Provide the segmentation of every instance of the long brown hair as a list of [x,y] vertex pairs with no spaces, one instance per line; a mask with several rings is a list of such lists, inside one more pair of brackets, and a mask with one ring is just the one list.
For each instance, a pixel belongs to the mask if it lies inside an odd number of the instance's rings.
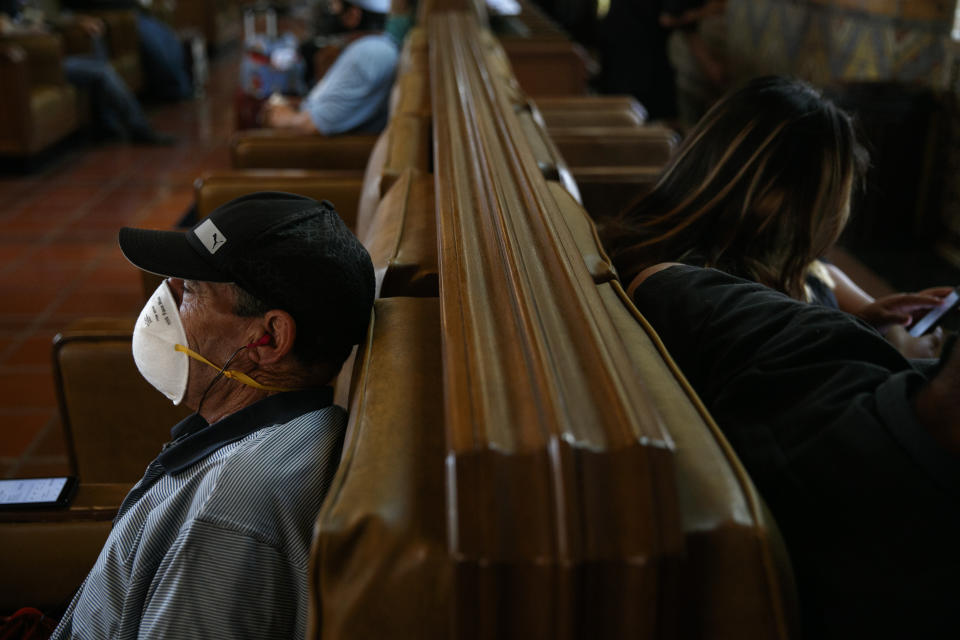
[[798,299],[803,299],[806,268],[837,240],[847,221],[852,184],[858,184],[865,162],[865,152],[858,146],[851,118],[805,82],[771,75],[753,81],[719,101],[690,132],[651,193],[602,228],[604,242],[625,284],[647,267],[665,261],[692,261],[765,284]]

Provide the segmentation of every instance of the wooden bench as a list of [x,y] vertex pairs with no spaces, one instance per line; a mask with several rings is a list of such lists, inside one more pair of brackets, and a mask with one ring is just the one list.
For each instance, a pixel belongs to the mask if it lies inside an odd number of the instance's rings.
[[629,205],[645,195],[654,187],[661,173],[661,167],[628,167],[579,167],[571,169],[571,175],[578,188],[583,206],[595,221],[601,222],[605,219],[619,215]]
[[235,198],[258,191],[282,191],[300,194],[319,200],[328,199],[349,228],[356,230],[358,206],[363,183],[362,171],[327,171],[288,169],[262,170],[248,169],[244,170],[221,170],[204,172],[194,182],[195,203],[198,217],[203,218],[219,206]]
[[677,134],[668,128],[657,126],[646,126],[626,129],[618,128],[590,127],[555,129],[549,129],[550,136],[560,153],[571,168],[585,167],[618,166],[662,167],[670,160],[679,141]]
[[539,98],[531,101],[531,108],[548,130],[585,127],[632,128],[644,126],[646,120],[646,111],[634,98],[627,96],[570,96],[557,98]]
[[408,168],[393,185],[378,205],[370,223],[357,231],[361,240],[369,250],[375,271],[377,296],[382,298],[404,296],[436,297],[438,293],[437,239],[434,213],[434,177]]
[[431,16],[429,24],[433,102],[447,446],[448,544],[455,565],[451,607],[452,633],[488,637],[551,636],[589,620],[595,634],[645,637],[663,623],[659,585],[668,584],[682,549],[669,442],[633,379],[621,376],[626,364],[604,339],[605,318],[592,312],[595,284],[558,213],[547,205],[551,194],[529,147],[511,97],[486,69],[489,54],[476,21],[470,15],[450,13]]
[[589,95],[579,96],[543,97],[531,99],[531,103],[542,113],[555,112],[588,116],[598,111],[615,111],[632,115],[631,122],[642,125],[647,119],[646,109],[632,96],[624,95]]
[[[506,78],[472,11],[445,11],[454,0],[438,0],[427,15],[434,150],[433,166],[439,267],[439,300],[379,299],[371,332],[358,360],[351,397],[351,425],[342,465],[317,524],[313,562],[312,637],[347,638],[388,632],[420,637],[705,637],[788,638],[796,633],[790,573],[776,529],[732,451],[651,330],[626,299],[588,217],[572,193],[544,174],[544,163],[560,164],[536,122],[527,120],[516,85]],[[419,179],[412,171],[397,181],[381,204],[390,203]]]
[[253,129],[237,132],[232,138],[230,147],[232,167],[236,169],[253,169],[286,168],[329,170],[363,170],[373,147],[377,139],[377,135],[355,135],[328,137],[320,135],[309,135],[273,129]]

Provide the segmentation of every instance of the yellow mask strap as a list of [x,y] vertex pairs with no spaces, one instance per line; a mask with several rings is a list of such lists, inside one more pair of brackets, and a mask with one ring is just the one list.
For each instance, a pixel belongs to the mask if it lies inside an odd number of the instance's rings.
[[[226,370],[221,374],[225,377],[229,378],[246,385],[265,391],[282,392],[293,391],[294,389],[270,386],[259,383],[248,375],[242,372],[234,370]],[[189,357],[199,361],[215,369],[219,372],[221,368],[211,362],[204,357],[185,346],[177,343],[174,350],[184,353]]]

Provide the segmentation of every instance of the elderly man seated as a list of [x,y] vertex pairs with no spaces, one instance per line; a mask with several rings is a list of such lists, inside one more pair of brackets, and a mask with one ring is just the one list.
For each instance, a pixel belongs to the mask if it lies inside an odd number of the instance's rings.
[[307,569],[313,524],[338,463],[346,422],[345,410],[332,404],[331,382],[368,325],[374,294],[374,274],[369,255],[328,204],[288,193],[256,193],[228,202],[187,232],[123,228],[119,244],[126,257],[141,269],[168,276],[143,308],[133,335],[133,353],[138,368],[147,380],[175,403],[183,402],[197,412],[172,428],[172,438],[122,503],[112,531],[96,563],[54,633],[54,638],[212,638],[288,638],[304,636],[307,616]]

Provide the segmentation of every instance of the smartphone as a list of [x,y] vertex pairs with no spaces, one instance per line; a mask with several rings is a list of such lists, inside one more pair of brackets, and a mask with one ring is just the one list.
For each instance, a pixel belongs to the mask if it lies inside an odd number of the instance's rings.
[[74,495],[77,485],[77,479],[73,476],[59,477],[16,479],[0,479],[0,509],[45,508],[58,508],[68,506]]
[[938,306],[931,309],[907,331],[914,337],[919,337],[934,327],[943,316],[960,302],[960,295],[956,289],[946,296]]

